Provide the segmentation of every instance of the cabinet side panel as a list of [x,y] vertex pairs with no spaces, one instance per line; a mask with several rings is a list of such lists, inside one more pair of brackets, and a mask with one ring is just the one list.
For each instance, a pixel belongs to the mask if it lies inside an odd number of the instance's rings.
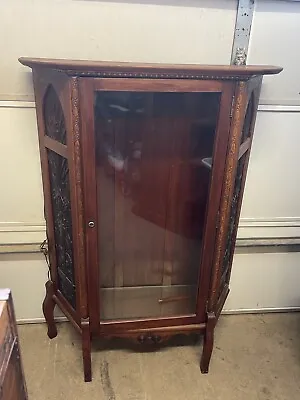
[[229,283],[233,256],[241,207],[244,188],[253,135],[262,77],[258,77],[246,82],[240,82],[237,86],[236,90],[234,107],[229,144],[227,154],[227,160],[222,191],[222,199],[220,207],[220,223],[217,233],[214,263],[209,300],[209,309],[216,312],[216,315],[220,313],[229,291]]
[[64,306],[77,323],[87,316],[87,306],[85,296],[85,271],[82,218],[81,169],[79,129],[78,95],[76,98],[76,87],[72,84],[71,79],[62,73],[47,70],[43,71],[37,70],[34,74],[34,78],[39,136],[43,181],[45,208],[45,216],[47,223],[47,231],[49,246],[49,254],[51,269],[51,279],[54,283],[55,292],[68,302],[63,301]]
[[70,184],[68,160],[60,155],[47,148],[47,153],[50,185],[52,210],[54,225],[54,231],[55,249],[57,264],[57,287],[69,303],[76,309],[76,292],[74,272],[73,238],[72,229],[71,205],[70,194]]
[[248,82],[247,93],[247,106],[242,129],[240,143],[235,181],[231,206],[229,213],[229,223],[221,273],[220,289],[219,293],[221,296],[222,287],[229,284],[233,259],[240,215],[248,167],[254,131],[261,86],[262,78],[255,78]]
[[44,214],[46,221],[46,228],[48,244],[50,268],[50,277],[56,287],[57,278],[56,263],[56,254],[54,244],[55,243],[54,236],[54,228],[51,198],[51,193],[49,175],[49,171],[47,155],[47,150],[44,143],[45,133],[45,128],[43,106],[43,100],[48,86],[50,82],[37,71],[33,69],[33,78],[36,109],[38,129],[40,157],[42,177],[44,200]]

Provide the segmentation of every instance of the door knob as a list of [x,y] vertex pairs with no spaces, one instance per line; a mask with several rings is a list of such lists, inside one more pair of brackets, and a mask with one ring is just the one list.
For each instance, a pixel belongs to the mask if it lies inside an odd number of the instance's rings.
[[95,225],[94,221],[90,221],[89,220],[88,225],[90,228],[94,228],[95,226]]

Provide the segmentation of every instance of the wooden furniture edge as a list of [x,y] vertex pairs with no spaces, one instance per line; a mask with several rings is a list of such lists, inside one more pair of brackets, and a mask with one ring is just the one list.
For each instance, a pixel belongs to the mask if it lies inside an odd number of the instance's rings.
[[163,77],[170,78],[203,79],[207,78],[218,79],[248,79],[253,76],[257,75],[278,74],[283,68],[278,66],[260,65],[244,65],[240,66],[232,65],[212,65],[190,64],[174,64],[152,63],[140,63],[118,62],[100,61],[78,60],[55,59],[41,58],[19,57],[20,63],[31,68],[45,68],[63,71],[69,75],[89,76],[128,77],[147,77],[158,78]]

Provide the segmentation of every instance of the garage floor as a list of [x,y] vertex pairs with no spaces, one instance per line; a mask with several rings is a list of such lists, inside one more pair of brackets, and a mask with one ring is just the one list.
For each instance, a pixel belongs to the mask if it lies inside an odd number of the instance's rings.
[[200,375],[199,360],[201,349],[200,343],[195,344],[195,338],[176,338],[177,345],[173,344],[156,351],[137,351],[141,347],[135,348],[122,341],[112,341],[109,346],[96,342],[93,351],[93,383],[83,383],[80,342],[76,333],[68,323],[59,324],[59,336],[51,341],[47,338],[45,325],[27,325],[19,326],[19,331],[24,366],[30,400],[91,400],[95,399],[106,400],[220,400],[287,400],[300,399],[300,313],[287,314],[222,316],[216,331],[216,341],[209,375]]

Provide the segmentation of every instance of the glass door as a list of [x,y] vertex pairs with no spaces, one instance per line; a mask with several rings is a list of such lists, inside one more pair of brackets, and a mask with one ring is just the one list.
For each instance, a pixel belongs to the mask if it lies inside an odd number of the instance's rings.
[[[116,80],[94,79],[100,83],[93,86],[93,109],[91,117],[93,121],[93,144],[95,161],[96,209],[98,252],[97,262],[99,271],[100,301],[100,322],[127,320],[152,319],[195,315],[197,311],[198,286],[210,184],[214,161],[215,142],[222,94],[221,82],[216,89],[210,87],[208,82],[190,82],[192,89],[184,90],[179,85],[169,91],[157,81],[153,90],[145,84],[123,90],[122,84],[108,84]],[[201,84],[205,83],[205,88],[201,90]]]

